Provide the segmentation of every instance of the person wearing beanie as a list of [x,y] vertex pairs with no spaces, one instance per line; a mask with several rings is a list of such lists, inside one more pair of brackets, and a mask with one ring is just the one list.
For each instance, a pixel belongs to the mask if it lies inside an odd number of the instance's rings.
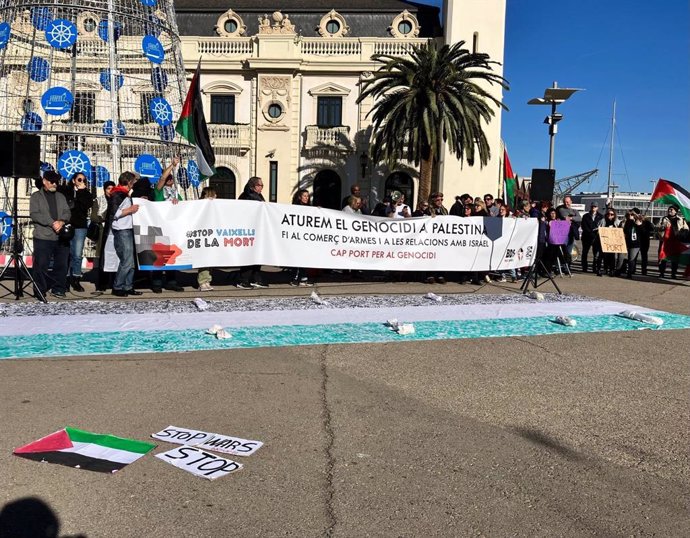
[[[29,205],[31,221],[34,225],[33,244],[33,272],[37,294],[45,298],[49,288],[53,297],[64,298],[66,291],[65,285],[67,276],[70,240],[60,234],[68,224],[71,218],[71,213],[66,198],[57,189],[61,179],[59,174],[53,171],[46,171],[41,181],[43,187],[31,195]],[[48,271],[52,259],[53,263],[52,271]]]

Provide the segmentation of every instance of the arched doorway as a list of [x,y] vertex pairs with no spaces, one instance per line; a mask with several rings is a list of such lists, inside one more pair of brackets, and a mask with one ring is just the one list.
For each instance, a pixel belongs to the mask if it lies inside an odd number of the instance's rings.
[[209,186],[215,189],[218,198],[227,199],[236,199],[236,177],[234,173],[230,168],[220,166],[216,168],[216,173],[209,178]]
[[413,212],[416,209],[414,195],[414,182],[411,176],[407,173],[398,171],[389,175],[385,182],[385,196],[389,196],[392,191],[399,191],[405,195],[405,203],[410,207]]
[[322,170],[315,176],[313,187],[313,205],[325,208],[337,210],[341,210],[341,180],[338,174],[332,170]]

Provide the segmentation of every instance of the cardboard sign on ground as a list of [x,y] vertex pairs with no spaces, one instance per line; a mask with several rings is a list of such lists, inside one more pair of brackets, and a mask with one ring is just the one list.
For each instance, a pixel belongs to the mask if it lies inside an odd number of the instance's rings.
[[242,465],[231,460],[223,458],[195,447],[184,445],[163,453],[157,454],[154,456],[174,466],[200,477],[210,480],[214,480],[241,469]]
[[152,437],[164,441],[176,444],[181,444],[200,447],[219,452],[242,456],[249,456],[255,453],[264,444],[259,441],[245,439],[238,437],[230,436],[178,427],[172,425],[159,432],[152,434]]
[[603,253],[608,253],[625,254],[627,251],[623,229],[615,227],[600,227],[598,230],[601,242],[601,249]]

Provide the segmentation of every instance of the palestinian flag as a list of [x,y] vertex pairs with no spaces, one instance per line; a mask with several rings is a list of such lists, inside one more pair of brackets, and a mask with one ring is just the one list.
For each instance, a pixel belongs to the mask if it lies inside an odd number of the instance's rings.
[[651,198],[651,202],[656,202],[670,205],[674,204],[680,207],[680,214],[688,221],[690,221],[690,193],[686,190],[676,183],[659,178]]
[[672,262],[677,262],[681,265],[686,266],[685,275],[686,277],[690,276],[690,243],[686,240],[680,240],[672,235],[671,227],[666,228],[659,252],[659,260],[666,260]]
[[176,125],[176,131],[184,138],[196,147],[196,162],[202,176],[208,177],[214,174],[215,156],[211,144],[203,109],[203,105],[200,90],[200,60],[195,73],[191,82],[180,117]]
[[13,454],[29,459],[47,462],[99,472],[114,472],[137,460],[157,446],[153,443],[89,432],[69,427],[67,427],[45,437],[14,450]]
[[506,149],[504,149],[504,170],[505,192],[505,201],[511,208],[515,208],[515,200],[518,188],[518,178],[514,173]]

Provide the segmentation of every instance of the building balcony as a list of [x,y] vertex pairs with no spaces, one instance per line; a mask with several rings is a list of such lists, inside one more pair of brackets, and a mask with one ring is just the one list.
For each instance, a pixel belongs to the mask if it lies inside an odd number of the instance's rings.
[[259,36],[247,37],[207,37],[181,36],[181,44],[183,57],[187,66],[196,65],[199,56],[203,56],[206,63],[215,63],[220,65],[230,61],[241,63],[247,61],[251,63],[264,61],[277,60],[309,64],[316,68],[322,64],[330,65],[337,64],[350,65],[360,63],[370,64],[372,55],[377,54],[387,54],[401,56],[408,55],[412,47],[422,45],[429,41],[425,38],[404,39],[367,37],[357,38],[329,39],[316,37],[304,38],[305,37],[284,36],[276,49],[273,35],[270,39]]
[[354,146],[349,137],[350,126],[322,127],[313,125],[306,127],[306,135],[304,147],[305,150],[322,149],[329,149],[339,151],[353,151]]
[[251,142],[250,131],[250,125],[246,124],[209,124],[208,127],[210,137],[213,145],[219,147],[234,147],[243,150],[249,150]]

